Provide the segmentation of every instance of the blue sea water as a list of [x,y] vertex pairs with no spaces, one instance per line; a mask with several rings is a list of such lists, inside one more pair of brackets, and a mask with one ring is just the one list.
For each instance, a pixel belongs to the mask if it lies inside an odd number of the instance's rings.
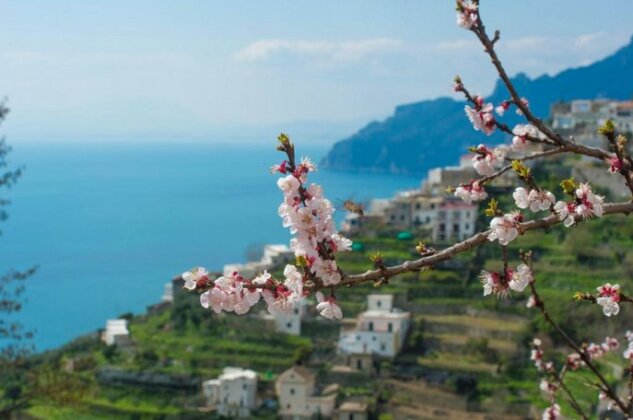
[[[197,264],[219,271],[225,263],[245,262],[245,251],[254,244],[289,242],[289,234],[282,226],[276,211],[282,197],[268,168],[283,158],[272,146],[219,146],[200,144],[100,144],[31,144],[15,146],[10,158],[12,164],[26,165],[26,172],[15,187],[2,193],[13,202],[8,208],[10,218],[0,225],[0,274],[11,268],[22,269],[38,264],[40,270],[27,282],[26,303],[18,318],[28,327],[36,330],[34,342],[38,350],[48,349],[103,326],[106,320],[128,311],[138,313],[160,300],[164,284],[177,274]],[[326,194],[335,204],[351,197],[360,201],[374,197],[390,197],[395,191],[418,186],[420,179],[394,176],[350,174],[320,170],[310,180],[322,184]],[[326,152],[326,148],[314,148],[303,151],[317,162]]]

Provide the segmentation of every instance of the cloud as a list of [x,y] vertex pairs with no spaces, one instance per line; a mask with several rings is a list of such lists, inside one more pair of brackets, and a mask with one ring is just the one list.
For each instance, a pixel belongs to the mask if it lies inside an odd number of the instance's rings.
[[[499,44],[498,48],[508,51],[520,51],[526,53],[541,53],[545,50],[552,50],[556,52],[573,50],[580,52],[587,49],[593,49],[602,48],[607,52],[614,47],[626,41],[626,37],[616,36],[610,36],[605,32],[595,32],[593,33],[584,34],[573,36],[530,36],[507,39],[502,38]],[[451,53],[471,50],[475,50],[480,54],[481,47],[479,41],[472,39],[461,39],[457,40],[439,42],[432,47],[434,51]]]
[[232,55],[233,58],[242,61],[262,61],[281,54],[290,54],[298,56],[325,59],[336,61],[356,61],[371,55],[387,53],[395,51],[402,45],[401,41],[390,38],[376,38],[363,40],[337,42],[325,41],[283,40],[279,39],[261,40],[255,41]]

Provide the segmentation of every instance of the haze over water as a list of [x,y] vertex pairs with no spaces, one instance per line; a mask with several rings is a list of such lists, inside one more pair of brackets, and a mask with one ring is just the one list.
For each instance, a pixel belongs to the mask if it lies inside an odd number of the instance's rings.
[[[27,170],[16,186],[8,191],[10,218],[0,225],[0,272],[39,265],[39,271],[27,281],[27,301],[18,319],[37,331],[34,341],[38,351],[58,346],[79,335],[104,326],[105,320],[129,311],[138,313],[160,300],[164,284],[174,276],[196,264],[220,271],[225,263],[245,262],[247,249],[254,244],[288,243],[289,236],[276,212],[282,197],[276,186],[276,177],[269,174],[269,167],[284,157],[271,146],[223,146],[199,144],[60,144],[16,145],[10,157],[12,166],[25,165]],[[395,191],[419,186],[419,178],[395,176],[349,174],[320,170],[310,178],[323,186],[327,197],[337,204],[350,197],[356,200],[391,196]],[[313,147],[298,150],[318,162],[327,150]],[[337,210],[339,221],[344,212]]]

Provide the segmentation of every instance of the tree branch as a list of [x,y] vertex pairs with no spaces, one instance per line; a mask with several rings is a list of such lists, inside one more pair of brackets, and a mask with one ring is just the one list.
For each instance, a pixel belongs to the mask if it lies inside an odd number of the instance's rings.
[[[372,281],[376,281],[385,278],[389,278],[402,273],[419,271],[424,268],[452,258],[456,255],[474,248],[486,242],[488,236],[491,231],[487,230],[478,233],[463,241],[455,244],[432,255],[411,261],[407,261],[401,264],[380,270],[371,270],[361,274],[349,275],[345,274],[340,283],[335,287],[347,286]],[[529,221],[519,224],[519,231],[522,233],[541,228],[547,228],[561,222],[556,215],[551,215],[546,217]],[[633,212],[633,203],[629,202],[622,203],[608,203],[604,205],[604,214],[628,214]],[[580,221],[582,217],[575,215],[576,221]]]

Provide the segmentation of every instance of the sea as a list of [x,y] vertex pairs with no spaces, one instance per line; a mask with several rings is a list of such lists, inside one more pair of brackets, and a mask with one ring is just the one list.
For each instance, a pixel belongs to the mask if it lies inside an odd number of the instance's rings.
[[[15,319],[36,332],[33,343],[38,351],[54,348],[78,336],[105,326],[106,320],[127,312],[142,313],[147,306],[159,302],[165,285],[171,278],[194,266],[220,271],[224,264],[245,262],[267,243],[288,243],[290,236],[276,212],[282,198],[274,176],[269,173],[270,166],[283,160],[283,155],[271,146],[192,143],[131,143],[92,142],[15,144],[9,160],[12,166],[25,166],[24,174],[15,186],[1,192],[0,197],[10,199],[9,218],[0,225],[0,274],[12,269],[23,270],[36,265],[38,271],[26,281],[25,304]],[[343,201],[347,199],[363,202],[373,198],[391,197],[396,191],[417,187],[421,179],[401,176],[358,174],[319,170],[309,180],[321,184],[327,197],[338,207],[337,220],[344,218]],[[327,152],[327,147],[311,146],[300,151],[317,163]]]

